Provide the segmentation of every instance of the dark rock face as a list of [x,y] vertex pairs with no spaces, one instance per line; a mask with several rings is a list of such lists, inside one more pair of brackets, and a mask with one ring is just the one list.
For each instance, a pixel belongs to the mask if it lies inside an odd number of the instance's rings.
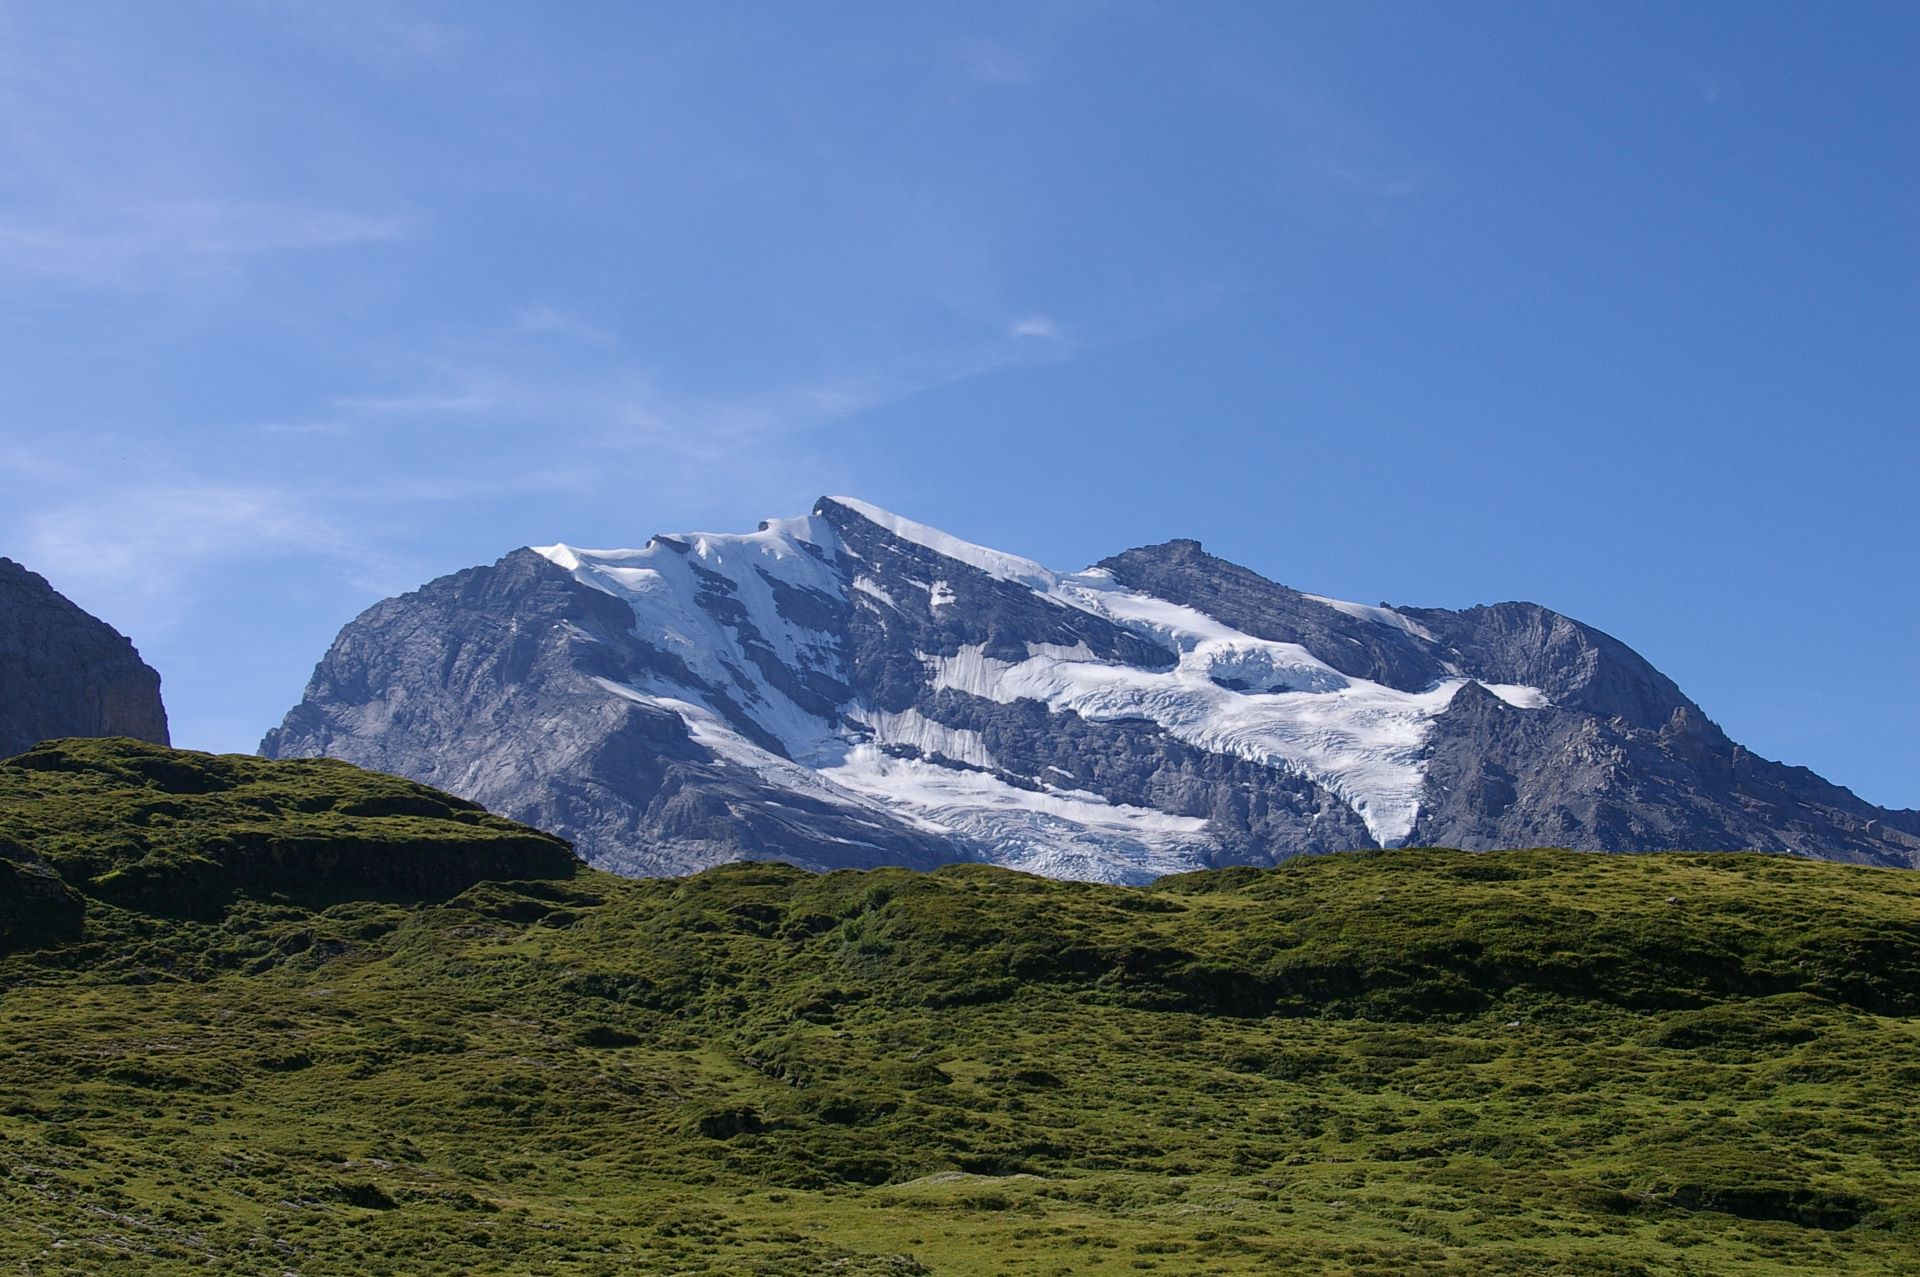
[[883,583],[946,581],[951,600],[936,607],[853,607],[848,620],[848,639],[855,686],[869,693],[879,709],[895,712],[913,707],[925,692],[925,656],[953,656],[968,646],[977,646],[988,659],[1015,662],[1027,659],[1030,643],[1070,647],[1083,643],[1096,659],[1157,670],[1170,668],[1178,657],[1170,648],[1095,615],[1059,606],[1018,581],[996,578],[890,532],[842,504],[826,498],[817,507],[820,517],[832,527],[840,544],[839,566],[850,580],[863,575]]
[[1871,864],[1920,865],[1920,841],[1888,822],[1889,817],[1809,772],[1758,759],[1730,741],[1695,709],[1684,704],[1657,730],[1559,708],[1519,711],[1474,685],[1462,690],[1435,724],[1425,806],[1413,840],[1425,844],[1499,848],[1527,840],[1606,851],[1751,848]]
[[1881,811],[1806,772],[1757,759],[1733,743],[1666,677],[1616,639],[1532,603],[1459,610],[1365,607],[1301,594],[1181,541],[1127,551],[1073,576],[965,543],[849,499],[822,498],[809,518],[768,522],[758,534],[657,537],[639,551],[522,550],[375,606],[343,630],[296,707],[262,745],[269,757],[325,755],[416,778],[569,837],[592,862],[627,873],[681,873],[732,858],[772,858],[823,868],[986,859],[1056,875],[1138,881],[1185,867],[1274,863],[1297,854],[1382,845],[1559,846],[1615,851],[1763,849],[1886,865],[1920,865],[1920,813]]
[[1703,714],[1671,681],[1625,645],[1603,633],[1532,603],[1505,603],[1455,612],[1438,609],[1397,609],[1433,633],[1447,657],[1486,683],[1527,685],[1541,689],[1556,706],[1607,718],[1620,718],[1640,729],[1659,730],[1681,711],[1704,722]]
[[129,640],[58,593],[43,578],[11,560],[0,557],[0,758],[18,753],[42,740],[63,737],[124,736],[165,745],[169,740],[166,714],[160,697],[160,676],[143,662]]

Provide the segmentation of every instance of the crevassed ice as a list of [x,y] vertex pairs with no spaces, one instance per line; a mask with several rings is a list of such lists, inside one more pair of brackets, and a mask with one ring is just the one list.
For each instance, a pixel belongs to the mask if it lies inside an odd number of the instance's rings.
[[893,757],[871,744],[850,749],[842,762],[821,772],[832,783],[895,808],[910,810],[1000,864],[1048,875],[1130,883],[1201,867],[1213,845],[1204,820],[1106,801],[1095,795],[1046,789],[1037,792],[1011,785],[988,773],[944,767],[915,759]]
[[1383,845],[1392,845],[1412,833],[1424,777],[1420,754],[1432,718],[1444,709],[1465,680],[1447,680],[1422,693],[1408,693],[1363,680],[1346,679],[1297,691],[1244,693],[1220,686],[1211,677],[1213,653],[1204,645],[1189,651],[1175,669],[1161,673],[1112,664],[1039,655],[1016,664],[995,660],[973,646],[953,656],[925,657],[932,683],[1003,703],[1029,698],[1092,720],[1148,718],[1178,739],[1205,749],[1295,771],[1327,787],[1349,804]]

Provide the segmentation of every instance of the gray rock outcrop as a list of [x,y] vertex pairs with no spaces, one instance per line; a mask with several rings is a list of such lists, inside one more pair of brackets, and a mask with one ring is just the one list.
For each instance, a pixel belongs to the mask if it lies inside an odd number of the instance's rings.
[[124,736],[163,745],[170,743],[158,673],[142,661],[131,641],[54,590],[45,579],[8,558],[0,558],[0,758],[18,754],[43,740],[62,737]]

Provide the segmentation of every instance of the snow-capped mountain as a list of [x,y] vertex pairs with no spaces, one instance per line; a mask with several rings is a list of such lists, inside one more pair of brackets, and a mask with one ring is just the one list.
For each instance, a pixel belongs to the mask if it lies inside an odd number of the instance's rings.
[[327,755],[424,780],[570,838],[596,864],[630,873],[679,873],[737,857],[773,857],[820,868],[980,859],[1053,875],[1127,882],[1209,865],[1274,862],[1305,852],[1397,845],[1761,848],[1874,863],[1920,864],[1920,813],[1881,811],[1807,772],[1758,759],[1730,742],[1672,682],[1615,639],[1530,603],[1447,610],[1365,606],[1294,591],[1180,541],[1128,551],[1074,574],[970,543],[842,496],[749,533],[655,536],[640,550],[586,550],[562,544],[523,550],[377,605],[341,631],[299,704],[261,746],[269,757]]

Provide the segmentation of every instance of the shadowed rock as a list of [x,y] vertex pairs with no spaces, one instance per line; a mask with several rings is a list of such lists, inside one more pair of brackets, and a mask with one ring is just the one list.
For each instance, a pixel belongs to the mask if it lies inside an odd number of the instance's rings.
[[15,754],[46,738],[124,736],[165,745],[169,742],[167,717],[160,697],[160,676],[142,661],[132,642],[55,591],[44,578],[7,558],[0,558],[0,757]]

